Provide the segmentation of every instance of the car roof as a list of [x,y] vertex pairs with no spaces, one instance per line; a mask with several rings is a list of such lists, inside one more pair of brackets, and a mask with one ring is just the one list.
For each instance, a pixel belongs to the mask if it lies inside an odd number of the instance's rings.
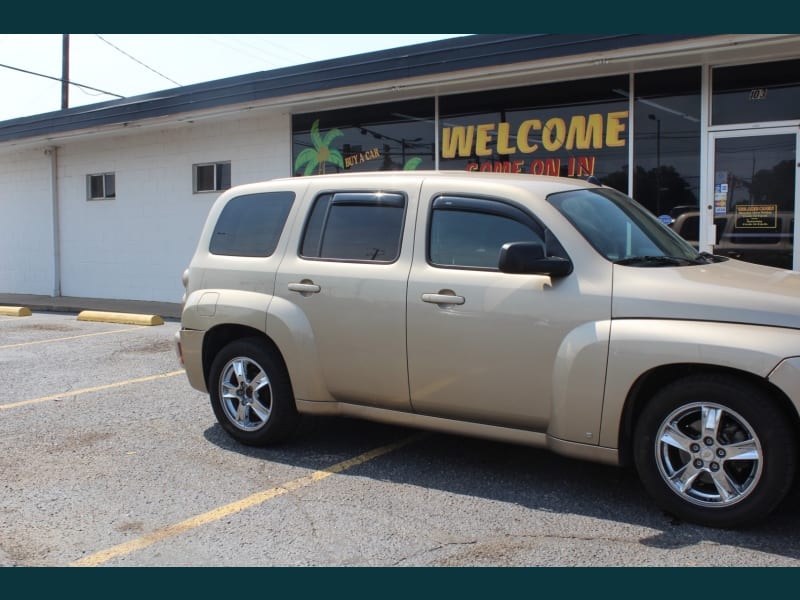
[[[541,193],[546,194],[573,189],[596,189],[603,186],[582,179],[518,173],[503,173],[457,170],[424,170],[420,171],[380,171],[349,173],[341,173],[278,178],[259,183],[281,184],[291,182],[293,186],[302,183],[324,183],[333,187],[346,187],[350,185],[363,185],[369,182],[372,186],[384,180],[388,181],[401,179],[440,180],[459,184],[472,182],[494,183],[501,185],[510,185],[537,189]],[[247,187],[260,184],[245,184],[236,188]]]

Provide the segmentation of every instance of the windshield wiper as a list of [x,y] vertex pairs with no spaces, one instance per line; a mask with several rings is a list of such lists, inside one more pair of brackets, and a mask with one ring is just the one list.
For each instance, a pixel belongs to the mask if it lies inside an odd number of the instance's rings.
[[703,259],[705,263],[714,263],[727,261],[727,257],[712,254],[704,251],[699,253],[698,258],[698,262],[700,262],[699,259]]
[[636,256],[628,257],[615,261],[614,264],[632,266],[681,266],[701,264],[707,263],[704,259],[702,262],[681,257],[658,255],[646,255],[642,256]]

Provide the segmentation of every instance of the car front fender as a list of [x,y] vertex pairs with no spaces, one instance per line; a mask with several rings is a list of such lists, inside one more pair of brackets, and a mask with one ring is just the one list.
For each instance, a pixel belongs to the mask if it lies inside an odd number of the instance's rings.
[[652,370],[669,365],[696,365],[701,367],[730,369],[750,374],[765,379],[785,357],[796,355],[800,342],[800,332],[792,329],[732,323],[649,319],[618,319],[612,321],[606,382],[600,438],[600,445],[613,448],[618,446],[622,415],[631,390],[638,379]]
[[784,359],[768,376],[769,381],[783,392],[791,401],[794,406],[796,412],[800,415],[800,357],[795,356]]

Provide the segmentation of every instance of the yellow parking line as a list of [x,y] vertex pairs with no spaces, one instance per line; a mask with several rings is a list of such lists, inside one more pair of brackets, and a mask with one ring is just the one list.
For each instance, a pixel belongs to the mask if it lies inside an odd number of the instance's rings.
[[5,410],[44,402],[57,399],[76,396],[99,391],[116,388],[128,385],[161,379],[185,373],[183,369],[162,374],[138,378],[99,386],[64,392],[40,398],[27,400],[13,403],[0,405],[0,410]]
[[0,350],[4,349],[15,348],[32,345],[61,341],[76,339],[86,337],[104,335],[137,330],[145,328],[142,326],[135,327],[130,327],[123,329],[109,331],[97,332],[59,338],[26,342],[4,345],[0,346]]
[[258,492],[237,501],[166,527],[156,530],[149,534],[92,554],[73,562],[70,566],[97,566],[113,559],[148,547],[156,543],[184,532],[219,520],[277,497],[310,485],[335,474],[343,472],[412,443],[428,434],[421,433],[392,444],[380,447],[306,476],[291,481],[281,486]]

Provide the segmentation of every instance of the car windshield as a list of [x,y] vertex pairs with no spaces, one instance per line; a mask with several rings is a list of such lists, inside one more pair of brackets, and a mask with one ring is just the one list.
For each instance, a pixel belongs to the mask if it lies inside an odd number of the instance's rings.
[[551,194],[547,200],[557,208],[600,254],[615,263],[636,266],[676,266],[692,264],[704,264],[714,259],[708,255],[699,252],[633,199],[611,188],[600,188],[575,190]]

